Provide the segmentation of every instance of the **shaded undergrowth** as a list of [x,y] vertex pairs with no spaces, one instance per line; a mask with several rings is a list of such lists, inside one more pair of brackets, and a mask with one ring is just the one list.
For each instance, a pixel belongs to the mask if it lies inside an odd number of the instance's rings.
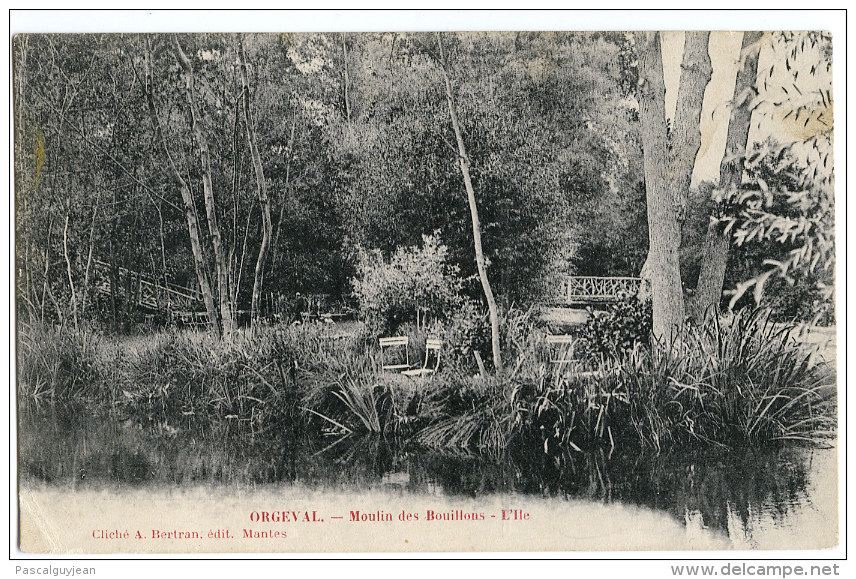
[[811,351],[794,341],[791,327],[771,323],[763,311],[744,310],[726,324],[715,321],[702,328],[687,327],[669,347],[655,342],[576,358],[564,352],[558,361],[530,313],[506,315],[504,342],[509,362],[504,374],[481,376],[447,363],[438,375],[422,381],[380,371],[375,341],[331,334],[324,326],[257,327],[252,333],[238,333],[228,343],[205,333],[169,331],[121,343],[94,334],[27,325],[19,333],[18,366],[19,405],[38,408],[60,404],[84,404],[110,410],[145,424],[176,424],[190,420],[243,425],[253,434],[275,437],[309,434],[376,433],[452,453],[474,453],[496,457],[517,446],[550,456],[595,449],[648,450],[658,452],[685,445],[732,447],[772,444],[785,440],[817,441],[835,432],[834,374],[815,362]]

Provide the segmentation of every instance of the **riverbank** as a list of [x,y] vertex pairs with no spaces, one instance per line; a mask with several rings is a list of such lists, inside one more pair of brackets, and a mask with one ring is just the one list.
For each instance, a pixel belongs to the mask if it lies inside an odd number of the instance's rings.
[[[22,332],[19,363],[19,402],[23,408],[41,408],[57,404],[77,404],[115,413],[142,424],[179,424],[189,420],[238,424],[261,436],[375,433],[451,452],[471,452],[499,455],[515,444],[542,450],[546,454],[602,448],[658,452],[681,446],[733,446],[775,444],[787,439],[814,440],[833,435],[835,427],[834,370],[817,347],[794,340],[794,328],[769,323],[761,311],[737,313],[730,323],[689,330],[672,347],[635,345],[606,356],[581,346],[570,360],[527,319],[508,324],[505,339],[510,369],[495,375],[473,374],[452,351],[445,354],[439,373],[421,380],[381,371],[376,337],[366,336],[356,328],[344,333],[336,324],[260,327],[251,332],[238,332],[228,342],[206,333],[172,330],[119,341],[90,333],[34,327]],[[427,335],[416,330],[411,337],[414,360],[420,360]]]

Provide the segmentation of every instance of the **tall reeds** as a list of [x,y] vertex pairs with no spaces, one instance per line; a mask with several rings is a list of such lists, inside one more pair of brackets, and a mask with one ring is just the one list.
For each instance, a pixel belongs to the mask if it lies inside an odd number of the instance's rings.
[[721,447],[756,446],[786,440],[816,441],[830,435],[835,429],[835,401],[828,394],[834,379],[830,373],[812,363],[812,352],[792,339],[793,328],[771,323],[767,313],[759,309],[739,311],[727,325],[716,321],[702,328],[688,327],[671,346],[655,343],[616,350],[612,356],[598,356],[559,365],[532,343],[521,340],[514,372],[484,380],[461,379],[444,392],[443,417],[419,434],[418,441],[433,447],[464,447],[493,453],[514,443],[542,448],[544,453],[565,449],[578,451],[594,447],[651,449],[657,452],[680,445],[696,444]]
[[21,406],[97,400],[100,386],[106,375],[106,368],[98,362],[98,339],[96,335],[85,330],[76,330],[39,324],[21,324],[18,333],[17,364],[18,378],[18,399]]
[[669,347],[656,343],[618,349],[611,356],[597,355],[556,364],[532,315],[520,311],[509,314],[505,326],[506,371],[495,375],[474,375],[465,367],[447,363],[435,377],[423,382],[379,371],[375,344],[331,333],[323,326],[257,327],[252,334],[237,333],[229,344],[207,334],[173,330],[115,343],[87,332],[28,325],[20,330],[18,349],[18,391],[21,404],[81,403],[112,409],[144,422],[173,423],[195,419],[247,426],[254,433],[267,436],[291,436],[302,430],[318,434],[379,433],[390,437],[413,438],[423,446],[497,456],[514,444],[547,454],[603,448],[659,451],[684,445],[730,447],[772,444],[785,440],[815,441],[835,432],[834,374],[815,363],[811,350],[793,340],[793,328],[772,323],[761,310],[743,310],[725,324],[716,320],[701,328],[688,327]]

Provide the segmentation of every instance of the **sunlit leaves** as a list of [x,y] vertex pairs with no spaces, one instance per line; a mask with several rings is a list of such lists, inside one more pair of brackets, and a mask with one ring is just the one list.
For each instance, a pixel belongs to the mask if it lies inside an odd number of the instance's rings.
[[793,283],[800,275],[820,279],[826,297],[831,298],[832,284],[822,282],[833,278],[835,263],[834,240],[833,112],[831,35],[823,32],[786,32],[767,35],[764,41],[768,47],[766,69],[759,71],[759,95],[753,107],[756,130],[771,137],[747,153],[745,178],[743,185],[715,194],[719,203],[719,219],[738,246],[769,241],[776,243],[785,250],[782,256],[772,256],[764,262],[764,270],[750,279],[740,283],[732,293],[731,307],[751,288],[756,302],[760,302],[765,284],[774,275]]
[[[742,187],[726,191],[720,190],[715,193],[724,214],[719,218],[738,246],[770,240],[790,249],[782,259],[767,259],[764,263],[767,269],[749,280],[739,283],[732,295],[731,306],[735,304],[746,291],[754,287],[755,302],[760,302],[765,284],[774,273],[792,284],[797,276],[809,274],[827,277],[833,275],[835,264],[833,182],[831,176],[817,179],[811,167],[803,167],[793,158],[791,149],[768,143],[752,156],[747,168],[750,181]],[[767,182],[772,179],[776,180],[774,186]],[[826,285],[828,296],[831,287]]]
[[396,326],[404,321],[417,318],[417,311],[435,318],[446,316],[459,304],[462,281],[458,276],[458,268],[448,263],[448,247],[442,244],[437,234],[422,236],[422,244],[418,247],[399,247],[389,260],[385,260],[380,251],[357,248],[358,272],[352,283],[363,317],[376,321],[385,326],[383,330],[394,331]]

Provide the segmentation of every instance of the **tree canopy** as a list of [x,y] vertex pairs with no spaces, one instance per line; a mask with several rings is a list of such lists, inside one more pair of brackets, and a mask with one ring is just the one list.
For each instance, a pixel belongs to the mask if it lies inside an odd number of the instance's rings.
[[[778,272],[788,283],[802,277],[829,289],[834,268],[833,229],[831,38],[821,33],[745,35],[740,64],[747,73],[729,101],[733,126],[745,133],[723,160],[723,167],[740,160],[732,178],[691,188],[707,59],[707,35],[688,35],[678,93],[678,115],[666,119],[659,40],[622,33],[468,33],[434,33],[115,35],[18,35],[13,43],[18,314],[75,325],[88,318],[119,326],[143,315],[132,306],[147,281],[191,290],[223,333],[253,313],[300,292],[356,303],[354,281],[370,254],[381,264],[412,254],[428,235],[443,252],[443,264],[456,276],[455,290],[481,302],[489,285],[501,306],[532,304],[552,292],[558,275],[638,275],[654,254],[667,257],[678,282],[665,285],[678,299],[703,287],[705,233],[727,237],[728,270],[701,301],[717,301],[725,284],[735,302],[749,289],[755,294]],[[481,246],[474,242],[472,208],[477,208]],[[651,175],[672,175],[660,184]]]
[[[315,292],[348,299],[356,266],[354,248],[376,249],[388,256],[436,231],[472,297],[479,296],[469,218],[433,35],[387,33],[294,35],[20,35],[15,42],[16,156],[19,302],[22,312],[63,319],[80,316],[84,307],[116,308],[83,289],[98,282],[93,260],[186,287],[207,285],[219,320],[251,307],[256,264],[264,269],[262,292],[272,293]],[[541,296],[551,276],[600,267],[590,259],[603,246],[615,253],[609,258],[629,271],[637,265],[639,249],[619,237],[636,222],[641,165],[630,90],[627,38],[620,34],[522,33],[460,33],[444,37],[446,59],[480,213],[487,273],[503,303],[529,303]],[[265,238],[265,207],[270,213],[270,234]],[[257,259],[265,243],[268,256]]]

